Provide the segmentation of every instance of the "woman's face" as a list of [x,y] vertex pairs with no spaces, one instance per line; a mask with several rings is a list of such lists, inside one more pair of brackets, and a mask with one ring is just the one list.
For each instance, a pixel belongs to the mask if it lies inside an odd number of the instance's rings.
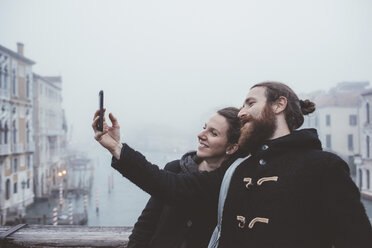
[[219,159],[226,156],[226,152],[229,144],[228,145],[227,132],[229,127],[228,123],[224,117],[218,114],[214,114],[205,125],[202,131],[198,135],[199,145],[197,151],[197,156],[203,159]]

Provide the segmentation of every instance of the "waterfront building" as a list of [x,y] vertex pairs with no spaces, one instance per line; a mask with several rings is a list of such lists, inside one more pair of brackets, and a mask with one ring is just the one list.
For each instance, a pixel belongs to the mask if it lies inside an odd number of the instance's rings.
[[368,197],[372,199],[372,182],[371,178],[372,168],[372,155],[371,151],[372,127],[372,114],[371,110],[372,102],[372,89],[362,92],[359,103],[359,112],[361,145],[361,152],[355,157],[356,171],[356,183],[359,188],[361,192],[362,196]]
[[350,164],[351,174],[355,174],[354,155],[360,154],[360,147],[359,110],[358,105],[360,95],[366,88],[370,84],[367,82],[344,82],[338,84],[327,92],[321,91],[301,95],[300,99],[311,99],[316,105],[316,111],[312,114],[305,117],[303,128],[316,128],[323,146],[323,149],[337,154]]
[[67,127],[64,110],[62,107],[62,79],[60,76],[52,77],[41,76],[34,73],[33,75],[34,85],[33,89],[34,105],[34,116],[33,121],[36,147],[34,159],[34,178],[35,194],[37,198],[42,198],[49,197],[52,190],[57,190],[61,182],[66,182],[68,172],[64,158],[66,147]]
[[32,203],[34,199],[33,186],[33,158],[34,148],[32,118],[33,105],[32,88],[32,66],[36,63],[24,56],[24,45],[21,43],[17,43],[17,53],[0,45],[0,219],[0,224],[4,224],[8,217],[23,215],[25,207]]

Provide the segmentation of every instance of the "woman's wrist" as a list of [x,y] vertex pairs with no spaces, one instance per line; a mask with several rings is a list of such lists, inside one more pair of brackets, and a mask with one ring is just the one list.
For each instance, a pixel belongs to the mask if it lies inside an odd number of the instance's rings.
[[120,159],[121,150],[123,146],[121,142],[118,142],[112,150],[110,151],[113,156],[118,160]]

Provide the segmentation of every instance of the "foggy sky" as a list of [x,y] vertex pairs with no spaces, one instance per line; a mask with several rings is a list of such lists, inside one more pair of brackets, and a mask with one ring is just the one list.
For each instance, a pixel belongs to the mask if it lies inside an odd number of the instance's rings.
[[26,57],[37,62],[32,71],[45,76],[60,75],[63,79],[63,104],[66,111],[68,123],[73,126],[73,140],[80,144],[94,143],[91,125],[92,116],[98,105],[98,91],[105,90],[105,106],[119,118],[124,138],[135,127],[165,126],[180,130],[180,135],[199,129],[214,110],[231,105],[239,107],[253,84],[261,81],[272,80],[284,82],[300,93],[333,87],[336,83],[346,81],[372,81],[372,1],[366,0],[253,0],[196,0],[180,1],[170,0],[144,1],[138,0],[127,1],[65,0],[61,1],[39,0],[0,0],[0,44],[16,52],[16,42],[24,43]]

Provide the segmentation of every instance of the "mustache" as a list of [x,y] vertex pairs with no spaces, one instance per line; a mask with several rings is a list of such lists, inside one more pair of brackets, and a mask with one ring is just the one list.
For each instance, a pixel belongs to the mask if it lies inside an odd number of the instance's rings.
[[244,116],[240,118],[240,122],[241,126],[243,126],[247,123],[252,121],[255,119],[251,116]]

